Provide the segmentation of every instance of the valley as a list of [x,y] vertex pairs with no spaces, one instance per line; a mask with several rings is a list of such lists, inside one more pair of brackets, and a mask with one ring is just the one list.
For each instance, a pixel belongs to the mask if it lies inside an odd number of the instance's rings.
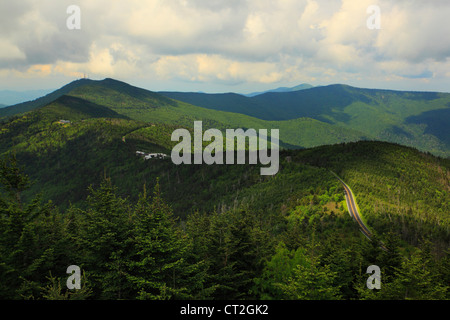
[[[362,111],[360,102],[348,101],[343,95],[339,113],[321,113],[314,117],[272,120],[221,110],[210,109],[173,99],[111,79],[96,81],[84,79],[46,97],[5,110],[0,126],[1,185],[0,274],[5,284],[0,290],[1,297],[48,299],[68,298],[93,299],[399,299],[405,298],[448,299],[448,249],[450,242],[450,159],[390,141],[372,141],[360,125],[356,131],[345,114],[349,110]],[[177,142],[170,139],[175,129],[185,129],[193,136],[195,120],[202,120],[204,128],[280,129],[279,169],[276,175],[260,175],[261,163],[176,165],[169,159],[143,159],[135,151],[169,154]],[[69,293],[57,285],[65,279],[64,269],[74,261],[86,272],[87,288],[76,293]],[[363,223],[370,229],[372,242],[366,238],[350,215],[344,187],[332,171],[350,186]],[[373,264],[379,265],[383,273],[383,291],[370,291],[365,287],[366,275],[362,270]],[[425,95],[421,97],[431,102],[425,106],[413,103],[407,116],[420,114],[424,109],[441,111],[446,95]],[[399,99],[399,106],[412,98],[406,93],[401,97],[388,99]],[[363,109],[371,109],[382,118],[381,112],[366,101]],[[381,240],[388,250],[382,250],[376,242]],[[392,132],[393,141],[402,134]],[[427,121],[433,122],[433,115],[427,114]],[[413,270],[422,270],[410,278]]]

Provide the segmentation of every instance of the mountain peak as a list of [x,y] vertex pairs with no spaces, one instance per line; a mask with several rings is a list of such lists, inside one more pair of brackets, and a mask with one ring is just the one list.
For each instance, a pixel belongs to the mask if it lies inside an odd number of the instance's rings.
[[243,94],[245,95],[243,96],[252,97],[262,94],[272,92],[290,92],[308,89],[313,88],[313,86],[309,84],[305,83],[303,83],[293,87],[279,87],[275,89],[272,89],[260,92],[255,92],[247,94]]
[[102,80],[94,80],[85,78],[81,78],[73,81],[54,91],[40,98],[0,109],[0,117],[12,115],[29,111],[43,107],[55,101],[59,98],[65,95],[69,95],[84,98],[89,97],[94,99],[90,102],[99,103],[99,99],[109,100],[110,104],[114,104],[114,99],[111,99],[111,94],[121,93],[121,99],[131,99],[138,104],[145,103],[154,107],[164,105],[172,105],[175,103],[168,98],[151,91],[130,85],[130,84],[110,78],[106,78]]

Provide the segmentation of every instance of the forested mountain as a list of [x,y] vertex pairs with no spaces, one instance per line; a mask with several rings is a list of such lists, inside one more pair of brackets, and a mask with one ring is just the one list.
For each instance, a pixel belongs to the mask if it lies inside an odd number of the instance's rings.
[[170,92],[160,92],[166,96],[210,109],[243,113],[250,116],[266,120],[289,120],[303,117],[310,118],[341,128],[354,130],[361,133],[371,139],[393,142],[411,146],[443,156],[449,157],[450,150],[448,124],[450,108],[450,94],[434,92],[413,92],[357,88],[345,85],[337,84],[290,92],[271,92],[251,97],[233,94],[213,94]]
[[205,128],[230,128],[279,129],[282,146],[289,148],[305,148],[336,143],[363,140],[374,140],[392,142],[414,147],[423,151],[446,157],[450,157],[449,127],[447,123],[450,107],[450,94],[431,92],[415,92],[363,89],[342,85],[332,85],[288,92],[272,92],[250,97],[232,93],[217,94],[167,92],[156,93],[112,79],[97,80],[79,79],[46,96],[30,102],[0,109],[0,117],[6,117],[50,104],[63,95],[74,97],[108,108],[131,119],[156,123],[174,124],[192,128],[194,120],[203,120]]
[[61,96],[69,92],[73,89],[79,86],[84,85],[90,82],[92,80],[84,79],[80,79],[72,82],[42,97],[38,98],[34,100],[21,103],[4,108],[0,112],[0,117],[5,117],[29,111],[37,108],[42,107],[52,102]]
[[[100,117],[105,110],[92,105],[88,114],[81,108],[65,109],[54,104],[9,121],[1,127],[2,179],[0,247],[1,253],[0,274],[3,286],[0,295],[5,298],[184,299],[299,299],[448,299],[449,192],[450,162],[403,146],[379,142],[356,142],[303,150],[286,150],[281,153],[281,168],[276,176],[260,176],[257,165],[175,165],[169,160],[143,160],[134,151],[169,152],[171,147],[170,134],[175,127],[120,118]],[[362,235],[346,211],[343,188],[331,171],[340,175],[353,189],[364,218],[374,233],[390,250],[385,252]],[[80,265],[84,273],[84,290],[74,292],[64,289],[65,269],[72,264]],[[383,270],[383,290],[374,293],[365,287],[365,267],[378,264]],[[74,118],[70,123],[62,124],[57,121],[61,116]],[[422,270],[411,278],[410,271]]]
[[273,92],[289,92],[301,90],[309,89],[313,87],[313,86],[309,84],[304,83],[293,87],[281,87],[260,92],[253,92],[248,94],[244,94],[244,96],[251,97],[259,95],[264,93]]
[[[41,107],[44,103],[48,108],[57,103],[59,108],[62,103],[66,104],[66,108],[73,109],[72,103],[80,105],[83,100],[87,106],[93,104],[107,108],[121,116],[140,121],[182,126],[192,128],[195,120],[203,120],[203,128],[217,128],[223,130],[228,128],[278,129],[280,133],[281,147],[300,148],[343,142],[356,141],[370,137],[356,130],[343,128],[320,121],[308,118],[302,118],[284,121],[267,121],[251,117],[243,114],[211,110],[168,98],[163,95],[129,85],[123,82],[111,79],[96,81],[85,79],[81,79],[62,88],[52,94],[56,97],[48,103],[49,96],[44,97],[39,103],[33,102],[5,108],[5,114],[0,109],[0,115],[11,115],[26,110],[31,110]],[[63,94],[80,100],[64,98],[62,102],[60,98]]]
[[[4,299],[364,299],[448,299],[450,226],[450,161],[409,147],[385,142],[369,141],[349,142],[298,150],[284,148],[280,154],[280,170],[275,176],[260,176],[259,165],[174,165],[170,159],[142,159],[135,151],[170,153],[174,143],[170,138],[174,129],[185,126],[189,128],[194,120],[201,119],[210,126],[256,127],[276,123],[247,116],[197,107],[113,80],[88,81],[62,94],[43,106],[3,119],[0,127],[0,297]],[[337,174],[353,189],[362,217],[374,235],[371,241],[364,237],[348,213],[342,185],[333,173]],[[66,290],[67,266],[79,265],[83,273],[82,290]],[[382,290],[368,290],[366,268],[376,264],[382,269]],[[309,123],[329,128],[332,124],[311,119],[297,119],[284,122],[304,128]],[[318,135],[317,126],[311,131],[311,139]],[[383,242],[388,251],[380,249],[379,241]]]

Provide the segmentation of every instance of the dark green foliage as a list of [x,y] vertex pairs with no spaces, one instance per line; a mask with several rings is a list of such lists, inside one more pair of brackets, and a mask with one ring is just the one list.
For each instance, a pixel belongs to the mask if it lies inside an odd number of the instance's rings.
[[[402,300],[404,299],[421,300],[448,300],[450,287],[438,270],[435,262],[432,261],[433,258],[427,250],[428,249],[416,249],[408,256],[402,257],[400,266],[393,268],[394,272],[383,281],[384,273],[382,273],[382,286],[381,290],[368,291],[364,289],[364,284],[360,284],[358,290],[362,299]],[[443,274],[449,274],[447,269]]]
[[0,294],[1,298],[33,298],[41,290],[40,286],[48,275],[49,268],[60,267],[66,263],[66,258],[70,253],[69,236],[66,231],[68,222],[64,216],[59,215],[57,211],[50,203],[41,206],[39,196],[28,202],[23,202],[20,195],[28,186],[28,177],[17,167],[15,157],[1,159],[1,182],[3,190],[0,200],[0,267],[1,287]]
[[81,256],[83,260],[79,262],[88,271],[88,275],[93,284],[94,288],[101,288],[101,292],[94,292],[99,298],[114,299],[120,299],[129,294],[130,288],[127,282],[126,273],[126,262],[132,254],[130,240],[132,233],[133,226],[132,221],[132,212],[126,200],[121,198],[116,195],[116,191],[109,180],[105,180],[100,186],[99,190],[90,189],[91,195],[88,199],[89,206],[85,212],[80,210],[76,213],[81,216],[79,233],[77,241],[82,252]]
[[173,299],[192,298],[202,287],[202,273],[201,266],[189,258],[191,247],[187,238],[182,232],[175,227],[175,222],[171,210],[161,197],[160,189],[158,182],[154,189],[153,199],[149,199],[146,193],[145,188],[139,199],[135,209],[135,228],[132,242],[136,255],[129,263],[130,273],[128,278],[138,290],[138,299]]
[[[0,163],[2,192],[0,196],[0,270],[2,298],[67,299],[308,299],[448,299],[449,187],[449,162],[413,149],[381,142],[360,142],[280,152],[280,172],[275,177],[260,176],[258,165],[206,165],[176,166],[169,160],[144,160],[135,154],[136,150],[171,153],[170,133],[176,127],[114,118],[78,119],[65,126],[55,122],[61,115],[46,107],[36,112],[17,117],[1,126],[0,151],[5,154],[14,149],[16,157],[7,157]],[[364,219],[375,235],[371,242],[361,234],[345,208],[343,188],[331,171],[335,172],[351,186]],[[83,291],[65,290],[66,268],[74,263],[83,269]],[[382,273],[382,291],[370,291],[365,286],[367,267],[372,264],[380,266]],[[383,242],[389,251],[380,250],[379,241]],[[421,237],[431,242],[426,246],[421,244]],[[154,189],[150,197],[145,189]]]
[[338,274],[327,265],[321,267],[316,259],[307,259],[305,264],[297,264],[293,271],[293,276],[288,279],[287,283],[279,283],[278,285],[287,299],[304,300],[334,300],[340,298],[339,287],[334,284]]
[[[52,205],[40,206],[38,198],[29,204],[21,205],[16,195],[17,185],[22,192],[27,186],[21,183],[28,178],[17,168],[14,158],[2,161],[2,186],[9,191],[9,197],[2,197],[1,202],[0,241],[0,274],[2,286],[0,293],[0,298],[15,299],[21,298],[34,299],[82,299],[86,298],[105,299],[165,299],[203,297],[204,268],[202,262],[193,258],[192,248],[186,235],[177,228],[170,209],[162,199],[157,184],[153,198],[148,198],[145,191],[135,206],[131,206],[127,199],[119,197],[116,189],[108,178],[104,180],[98,189],[91,188],[86,209],[70,208],[67,213],[62,215]],[[83,278],[83,289],[75,292],[61,288],[66,268],[71,264],[79,265],[85,272]]]

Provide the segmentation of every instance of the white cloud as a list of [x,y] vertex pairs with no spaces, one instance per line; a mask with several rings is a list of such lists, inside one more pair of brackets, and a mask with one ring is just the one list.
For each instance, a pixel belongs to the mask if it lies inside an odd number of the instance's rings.
[[[25,0],[19,4],[13,1],[0,3],[0,26],[2,30],[0,43],[0,76],[14,70],[13,74],[24,74],[48,65],[52,66],[46,76],[60,75],[69,76],[85,73],[98,77],[134,78],[159,77],[167,82],[172,79],[205,83],[234,84],[247,82],[266,83],[325,81],[340,82],[344,79],[383,82],[386,78],[410,81],[422,74],[441,81],[448,81],[450,49],[450,24],[446,23],[450,12],[450,3],[446,1],[427,2],[415,0],[377,1],[381,11],[381,30],[370,30],[366,27],[367,7],[375,3],[371,0],[282,0],[278,1],[260,0],[203,1],[199,0],[159,0],[75,1]],[[71,31],[65,27],[66,9],[69,4],[78,4],[81,9],[81,30]]]

